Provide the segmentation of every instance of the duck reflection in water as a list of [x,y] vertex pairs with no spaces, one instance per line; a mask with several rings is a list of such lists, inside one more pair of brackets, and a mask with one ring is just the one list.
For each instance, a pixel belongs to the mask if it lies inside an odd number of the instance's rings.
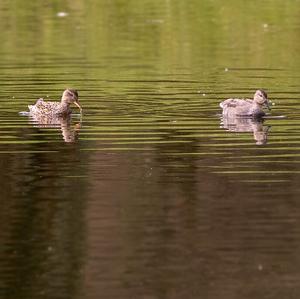
[[236,133],[243,132],[253,132],[253,137],[256,142],[257,145],[263,145],[267,143],[267,137],[270,126],[264,125],[264,120],[262,119],[244,118],[229,118],[225,116],[224,116],[222,117],[221,118],[221,128],[227,129],[228,131],[233,132],[238,132]]
[[79,132],[82,125],[82,119],[77,123],[72,123],[72,120],[71,115],[57,117],[49,119],[49,118],[40,117],[35,115],[34,116],[30,115],[30,118],[29,116],[30,122],[35,126],[33,127],[42,128],[60,128],[62,135],[64,141],[69,143],[71,142],[75,142],[78,138]]

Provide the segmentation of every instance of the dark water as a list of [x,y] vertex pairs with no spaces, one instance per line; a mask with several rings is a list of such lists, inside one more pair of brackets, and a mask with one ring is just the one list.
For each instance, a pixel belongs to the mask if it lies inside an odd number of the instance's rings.
[[[300,298],[300,260],[298,256],[300,244],[300,134],[300,39],[300,1],[252,1],[248,3],[237,1],[135,1],[52,1],[30,2],[5,0],[0,2],[1,54],[0,70],[0,297],[5,299],[30,298],[274,298]],[[17,114],[40,97],[59,98],[62,91],[69,86],[78,89],[84,112],[83,119],[75,114],[70,123],[53,126],[43,126]],[[285,115],[285,119],[269,119],[262,123],[245,122],[230,123],[220,120],[219,102],[229,97],[251,97],[257,88],[264,88],[275,105],[272,110],[272,115]]]

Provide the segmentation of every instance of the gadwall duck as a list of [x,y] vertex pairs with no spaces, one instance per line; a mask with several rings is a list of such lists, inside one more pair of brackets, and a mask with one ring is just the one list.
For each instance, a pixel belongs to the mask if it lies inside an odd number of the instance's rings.
[[266,92],[262,90],[257,90],[254,95],[253,100],[247,99],[228,99],[220,103],[220,106],[223,110],[223,115],[230,118],[235,117],[251,117],[258,118],[264,116],[265,112],[263,111],[264,105],[270,110],[268,98]]
[[73,102],[80,110],[80,113],[82,113],[82,109],[79,103],[78,98],[78,93],[76,90],[72,89],[66,89],[63,93],[62,95],[61,102],[48,102],[44,101],[41,97],[34,105],[28,105],[30,115],[36,117],[42,117],[51,119],[56,117],[70,115],[72,111],[71,112],[70,106]]

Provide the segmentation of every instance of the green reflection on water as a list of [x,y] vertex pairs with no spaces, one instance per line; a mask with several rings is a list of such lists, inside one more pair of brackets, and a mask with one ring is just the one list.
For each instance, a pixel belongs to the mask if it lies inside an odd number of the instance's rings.
[[[0,254],[0,279],[5,298],[98,298],[100,293],[103,298],[233,298],[239,295],[246,298],[289,298],[294,294],[297,299],[299,268],[297,259],[299,244],[299,148],[300,114],[299,92],[300,40],[299,1],[178,0],[136,1],[115,0],[33,1],[0,1],[1,54],[0,69],[0,189],[3,202],[0,217],[1,231],[0,240],[5,249]],[[264,122],[271,126],[267,144],[256,146],[252,132],[229,133],[220,127],[218,102],[228,97],[251,97],[255,89],[264,87],[275,104],[272,114],[288,116],[285,120]],[[73,143],[64,143],[61,125],[53,128],[40,127],[17,114],[40,97],[59,99],[63,89],[70,86],[77,88],[84,111],[82,126],[78,128]]]

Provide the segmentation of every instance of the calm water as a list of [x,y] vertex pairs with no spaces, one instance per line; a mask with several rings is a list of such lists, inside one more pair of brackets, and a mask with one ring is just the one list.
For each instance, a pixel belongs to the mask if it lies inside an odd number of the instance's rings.
[[[0,67],[0,297],[4,299],[69,298],[171,298],[299,298],[300,294],[300,195],[300,38],[300,1],[253,1],[249,2],[212,0],[194,1],[165,0],[125,1],[11,1],[0,1],[1,54]],[[18,114],[40,97],[58,99],[65,87],[77,88],[84,111],[82,121],[76,113],[70,122],[55,126],[44,126]],[[257,88],[264,88],[275,105],[271,114],[287,116],[283,119],[268,119],[263,124],[249,121],[229,122],[220,119],[219,101],[229,97],[251,97]]]

